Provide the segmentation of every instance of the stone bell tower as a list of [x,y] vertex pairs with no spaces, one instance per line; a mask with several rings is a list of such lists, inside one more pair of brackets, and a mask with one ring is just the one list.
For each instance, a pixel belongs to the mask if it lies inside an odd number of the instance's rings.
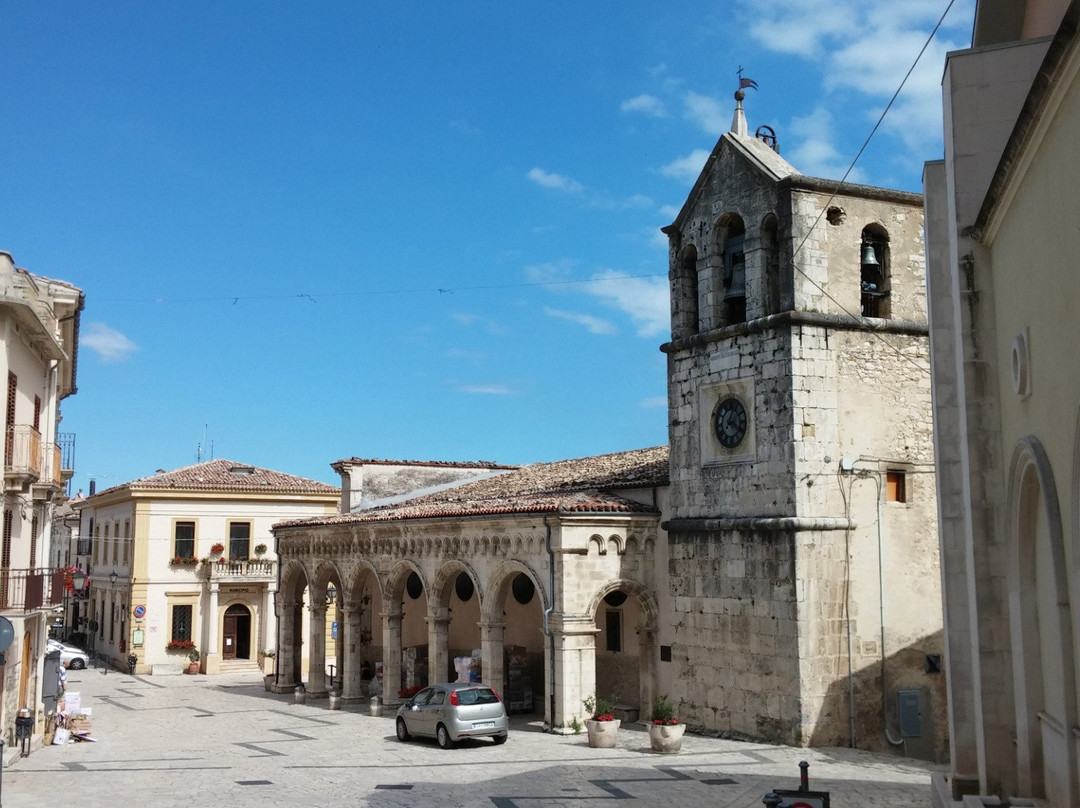
[[874,749],[904,746],[908,754],[933,759],[947,754],[941,627],[921,196],[803,176],[779,154],[775,134],[766,126],[750,137],[739,90],[731,129],[720,137],[675,221],[667,227],[673,339],[661,348],[667,354],[671,472],[669,535],[672,593],[676,607],[673,653],[680,710],[686,723],[791,744],[852,745]]

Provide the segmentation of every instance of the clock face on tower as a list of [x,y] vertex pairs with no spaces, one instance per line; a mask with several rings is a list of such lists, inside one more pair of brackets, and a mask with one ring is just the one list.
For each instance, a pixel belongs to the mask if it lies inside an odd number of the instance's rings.
[[714,428],[716,436],[721,445],[727,449],[734,449],[742,443],[747,433],[748,416],[745,406],[740,398],[732,394],[721,399],[715,411],[714,422]]

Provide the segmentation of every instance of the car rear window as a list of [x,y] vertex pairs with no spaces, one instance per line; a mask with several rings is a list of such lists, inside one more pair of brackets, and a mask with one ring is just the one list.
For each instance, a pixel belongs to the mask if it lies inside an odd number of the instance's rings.
[[458,691],[458,698],[461,705],[498,703],[498,698],[491,688],[471,688]]

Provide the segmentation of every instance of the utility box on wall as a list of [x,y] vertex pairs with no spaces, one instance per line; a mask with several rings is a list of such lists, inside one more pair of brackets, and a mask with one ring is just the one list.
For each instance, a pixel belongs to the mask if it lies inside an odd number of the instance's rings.
[[901,738],[921,738],[923,733],[922,722],[922,698],[920,690],[901,690],[897,692],[898,704],[898,712]]

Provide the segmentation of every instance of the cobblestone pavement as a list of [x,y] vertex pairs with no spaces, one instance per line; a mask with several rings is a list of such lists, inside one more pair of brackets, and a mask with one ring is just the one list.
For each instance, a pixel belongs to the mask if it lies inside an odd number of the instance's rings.
[[681,754],[664,756],[650,752],[647,732],[638,725],[621,728],[616,749],[590,749],[584,736],[558,736],[542,732],[538,723],[515,719],[509,742],[501,747],[480,739],[446,751],[427,740],[396,741],[392,715],[370,717],[365,702],[331,712],[325,699],[295,705],[293,697],[266,693],[259,675],[144,677],[92,670],[68,673],[68,690],[80,692],[84,706],[92,707],[95,743],[81,742],[41,748],[12,763],[2,772],[2,808],[49,805],[160,807],[177,806],[415,806],[510,808],[608,808],[615,802],[636,800],[635,805],[692,808],[759,808],[766,790],[798,787],[799,760],[808,760],[811,789],[830,791],[832,808],[930,806],[929,774],[939,768],[919,762],[843,749],[799,749],[686,735]]

